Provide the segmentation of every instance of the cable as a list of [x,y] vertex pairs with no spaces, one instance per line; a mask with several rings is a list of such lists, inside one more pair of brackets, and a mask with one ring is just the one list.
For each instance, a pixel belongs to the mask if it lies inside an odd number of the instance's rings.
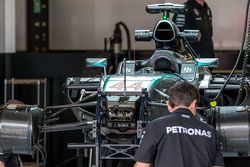
[[214,99],[211,100],[213,101],[217,101],[218,97],[219,97],[229,81],[232,76],[232,75],[236,69],[237,66],[241,57],[245,41],[245,37],[247,26],[249,11],[249,5],[250,1],[248,0],[247,5],[246,13],[245,22],[245,28],[243,34],[243,38],[241,47],[238,57],[234,66],[229,76],[228,77],[228,78],[218,93]]
[[[186,48],[188,49],[192,56],[195,61],[196,58],[200,58],[200,55],[199,57],[195,51],[194,51],[192,47],[184,35],[183,38],[187,45]],[[204,67],[205,70],[210,74],[211,74],[210,69],[209,71],[207,67]]]
[[[239,89],[235,105],[237,106],[241,104],[242,103],[240,102],[244,102],[244,100],[242,101],[243,95],[243,90],[245,90],[247,86],[246,81],[245,83],[246,79],[246,75],[248,71],[247,67],[249,55],[250,55],[250,27],[249,29],[250,25],[250,18],[247,17],[249,17],[249,13],[247,12],[246,18],[248,18],[248,25],[245,25],[245,33],[246,33],[246,29],[248,29],[246,34],[245,34],[247,37],[246,42],[244,39],[244,41],[246,44],[244,56],[243,62],[242,73],[240,84],[240,89]],[[249,10],[249,0],[248,2],[248,6],[247,6],[248,8],[247,9]]]
[[125,23],[121,22],[116,23],[119,25],[122,25],[124,28],[126,33],[127,39],[127,46],[128,52],[127,50],[128,54],[128,60],[131,60],[131,42],[130,33],[128,28]]
[[189,43],[185,36],[182,36],[182,37],[186,43],[188,45],[186,47],[189,51],[194,59],[196,58],[200,58],[200,55],[199,57],[195,51],[194,51],[192,47]]

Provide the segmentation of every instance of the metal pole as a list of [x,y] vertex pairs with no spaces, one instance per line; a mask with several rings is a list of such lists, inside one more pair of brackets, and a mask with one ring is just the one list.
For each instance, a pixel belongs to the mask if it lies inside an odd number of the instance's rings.
[[83,164],[82,153],[81,149],[78,149],[76,150],[77,154],[77,167],[83,167]]
[[44,82],[44,107],[48,106],[47,105],[47,80],[45,77]]
[[[47,80],[45,77],[44,82],[44,103],[43,101],[44,105],[44,108],[48,107],[47,106]],[[45,145],[47,145],[46,138],[47,134],[46,136],[46,132],[44,132],[44,137],[43,135],[44,141],[43,140],[44,146],[45,150],[47,146]],[[46,167],[46,159],[44,159],[44,163]],[[44,117],[46,118],[46,113]]]
[[37,153],[36,158],[36,167],[39,167],[39,153],[40,152],[36,151],[36,155]]
[[99,133],[100,131],[97,119],[96,121],[93,121],[93,125],[95,130],[94,131],[95,135],[94,133],[95,141],[95,161],[96,167],[101,167],[100,164],[100,143],[99,139],[100,133]]
[[39,107],[40,103],[40,79],[38,79],[37,82],[37,104]]
[[8,102],[7,101],[7,79],[5,79],[4,82],[4,103]]
[[14,89],[15,83],[14,82],[14,78],[12,78],[11,91],[11,99],[14,100]]
[[124,90],[123,95],[126,96],[126,60],[124,57],[123,64],[123,68],[124,72],[123,70],[124,74]]
[[94,149],[90,148],[89,157],[89,167],[92,167],[92,158],[93,150]]
[[101,123],[101,103],[102,97],[100,88],[99,87],[97,99],[96,112],[96,121],[94,122],[96,125],[96,131],[95,142],[96,148],[95,146],[96,150],[96,167],[101,167],[100,160],[100,131],[101,127],[100,129]]

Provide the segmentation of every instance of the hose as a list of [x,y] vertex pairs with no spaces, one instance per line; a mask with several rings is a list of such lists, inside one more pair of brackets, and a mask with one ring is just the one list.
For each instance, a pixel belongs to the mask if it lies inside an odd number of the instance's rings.
[[128,50],[127,49],[128,60],[131,60],[131,42],[130,33],[128,28],[125,23],[121,22],[119,22],[116,24],[123,26],[124,29],[126,33],[127,39],[127,48]]
[[243,34],[243,38],[241,48],[239,53],[235,64],[232,70],[224,84],[221,88],[220,90],[214,99],[210,100],[213,101],[217,101],[222,92],[228,83],[236,69],[237,66],[242,55],[242,53],[245,41],[246,30],[248,25],[247,26],[248,20],[249,10],[249,6],[250,0],[248,0],[247,5],[246,11],[245,24],[245,28]]
[[[128,28],[125,23],[121,22],[116,23],[115,26],[113,37],[113,39],[111,41],[112,54],[111,59],[111,64],[108,68],[108,73],[111,74],[115,73],[120,60],[119,59],[119,55],[121,51],[122,37],[122,35],[120,27],[121,26],[123,27],[126,33],[127,41],[127,57],[125,57],[129,60],[131,60],[131,42],[130,33]],[[105,43],[105,49],[106,47],[106,42]],[[104,40],[106,41],[108,40]],[[106,48],[105,50],[107,50]]]
[[[240,88],[238,92],[237,98],[235,104],[236,106],[240,105],[243,101],[242,102],[243,96],[245,91],[243,90],[246,90],[248,85],[246,81],[246,75],[248,71],[247,66],[250,53],[250,25],[249,8],[249,3],[250,1],[248,0],[247,10],[246,19],[247,21],[248,19],[248,24],[246,23],[245,27],[244,36],[247,36],[245,43],[244,55],[242,71],[240,84]],[[246,31],[247,29],[247,33],[246,35]]]

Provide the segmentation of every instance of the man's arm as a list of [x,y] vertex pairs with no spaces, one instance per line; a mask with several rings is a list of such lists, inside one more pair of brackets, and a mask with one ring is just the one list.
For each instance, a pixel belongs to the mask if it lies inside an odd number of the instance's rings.
[[215,132],[215,144],[216,148],[215,149],[215,153],[214,162],[212,167],[223,167],[224,165],[224,161],[222,153],[222,147],[219,139],[218,138],[218,132]]
[[136,162],[134,166],[135,167],[153,167],[152,164],[139,162]]

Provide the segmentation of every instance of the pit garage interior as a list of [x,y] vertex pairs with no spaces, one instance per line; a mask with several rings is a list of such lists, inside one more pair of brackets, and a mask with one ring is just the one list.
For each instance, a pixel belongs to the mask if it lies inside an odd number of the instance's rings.
[[[150,14],[146,12],[145,7],[150,4],[173,3],[183,4],[185,0],[146,0],[140,1],[136,0],[0,0],[0,103],[2,107],[9,101],[27,104],[28,109],[30,105],[39,107],[43,113],[43,117],[51,117],[39,125],[40,145],[29,146],[27,139],[20,138],[13,139],[15,145],[28,145],[20,148],[23,154],[19,154],[24,167],[38,166],[49,167],[74,167],[96,166],[96,160],[95,148],[75,145],[71,143],[83,143],[86,139],[86,134],[89,129],[82,125],[78,118],[87,119],[95,114],[96,107],[89,116],[77,115],[70,106],[65,107],[69,102],[67,87],[73,78],[76,85],[81,86],[80,78],[99,78],[103,73],[103,68],[97,68],[87,67],[86,58],[106,58],[108,66],[112,61],[113,66],[106,71],[111,75],[118,67],[118,63],[124,61],[124,58],[132,60],[143,60],[148,59],[155,53],[155,45],[154,40],[141,42],[136,41],[134,33],[136,29],[146,29],[153,30],[155,25],[160,18],[162,14]],[[212,75],[223,75],[226,79],[235,66],[234,75],[246,78],[249,83],[250,72],[248,59],[242,56],[237,60],[244,42],[242,55],[248,51],[246,47],[250,42],[249,32],[250,18],[250,13],[246,25],[247,10],[248,0],[237,1],[233,0],[206,0],[213,12],[213,36],[215,51],[215,56],[219,61],[219,66],[212,69]],[[245,132],[245,136],[237,141],[236,145],[245,149],[243,152],[239,151],[234,154],[224,155],[225,167],[250,167],[250,161],[250,115],[248,110],[242,120],[247,122],[236,122],[232,121],[232,125],[239,126],[243,123],[242,128],[248,128]],[[108,158],[100,161],[103,166],[129,166],[132,160],[124,160]],[[71,91],[70,95],[76,97],[79,92],[79,88],[77,92]],[[2,131],[2,124],[8,117],[1,117],[1,133]],[[250,102],[246,101],[243,105],[249,106]],[[71,105],[79,105],[79,103],[75,102]],[[49,125],[59,125],[54,127]]]

